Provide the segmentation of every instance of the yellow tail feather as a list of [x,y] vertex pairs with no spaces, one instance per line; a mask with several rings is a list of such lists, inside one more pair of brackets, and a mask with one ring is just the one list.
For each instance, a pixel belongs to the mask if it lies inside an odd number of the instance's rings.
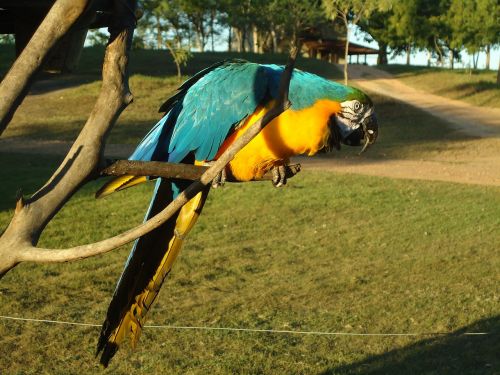
[[156,272],[144,290],[136,296],[134,301],[118,326],[110,337],[109,342],[113,343],[119,346],[128,334],[130,338],[132,347],[136,346],[139,339],[146,316],[157,296],[164,280],[171,270],[174,263],[181,249],[184,239],[195,223],[203,206],[206,196],[206,192],[200,192],[182,207],[177,218],[175,227],[174,234],[169,243],[168,248]]
[[112,193],[128,188],[147,181],[147,177],[143,176],[124,175],[114,178],[108,182],[97,191],[95,195],[96,198],[101,198],[111,194]]

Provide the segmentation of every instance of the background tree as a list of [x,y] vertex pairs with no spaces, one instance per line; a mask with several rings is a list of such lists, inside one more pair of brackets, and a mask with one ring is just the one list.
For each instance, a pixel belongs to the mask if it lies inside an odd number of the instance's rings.
[[389,21],[392,14],[392,9],[385,10],[387,11],[376,10],[369,15],[369,17],[360,19],[359,24],[360,29],[367,34],[366,40],[370,42],[374,40],[377,42],[379,51],[377,59],[377,64],[387,64],[388,60],[387,56],[388,48],[393,43],[393,35],[389,29]]
[[345,52],[344,57],[344,84],[348,84],[348,64],[349,38],[351,34],[350,27],[352,26],[356,26],[361,19],[365,17],[369,17],[371,13],[378,9],[379,10],[390,9],[392,1],[388,0],[323,0],[324,9],[328,17],[333,20],[338,17],[340,17],[346,28]]
[[477,69],[477,54],[482,50],[487,51],[486,66],[488,70],[490,65],[489,54],[491,47],[500,43],[500,6],[497,0],[470,0],[464,1],[456,0],[452,0],[446,16],[446,20],[451,32],[451,47],[459,50],[464,49],[472,56],[472,66]]

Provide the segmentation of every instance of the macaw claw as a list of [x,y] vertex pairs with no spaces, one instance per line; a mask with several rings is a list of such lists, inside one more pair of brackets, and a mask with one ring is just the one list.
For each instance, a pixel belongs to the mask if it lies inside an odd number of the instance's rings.
[[281,187],[285,185],[286,185],[287,179],[286,172],[286,168],[283,164],[278,166],[274,166],[271,170],[272,174],[272,182],[275,188],[276,187]]
[[216,188],[223,187],[227,179],[226,169],[225,168],[220,172],[218,173],[216,177],[212,180],[212,188]]

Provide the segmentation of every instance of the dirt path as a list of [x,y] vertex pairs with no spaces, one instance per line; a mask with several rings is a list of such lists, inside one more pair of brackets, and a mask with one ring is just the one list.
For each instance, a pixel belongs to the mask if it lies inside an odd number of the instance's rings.
[[350,65],[349,70],[350,78],[359,86],[369,91],[373,92],[399,100],[423,110],[446,121],[458,130],[470,135],[482,137],[500,136],[500,109],[496,108],[477,107],[461,101],[454,100],[431,94],[418,90],[404,84],[400,81],[396,79],[389,73],[372,67],[361,65]]
[[[313,158],[299,157],[292,160],[301,163],[305,169],[326,170],[347,173],[382,176],[394,178],[431,180],[495,186],[500,186],[500,109],[478,108],[463,102],[452,100],[418,91],[402,83],[386,72],[366,66],[350,66],[351,76],[359,86],[367,90],[403,101],[444,119],[459,131],[478,137],[499,139],[499,151],[492,155],[482,156],[468,156],[462,159],[418,160],[399,159],[377,160],[356,157],[348,158]],[[8,138],[0,140],[0,152],[14,152],[63,155],[70,148],[70,143],[57,141],[40,141],[24,139]],[[108,157],[125,158],[133,152],[135,146],[112,144],[107,146],[105,153]]]
[[393,178],[426,180],[451,182],[480,185],[496,186],[500,186],[500,157],[498,157],[476,159],[463,162],[436,160],[412,160],[398,159],[382,160],[350,158],[346,159],[320,158],[313,158],[301,157],[293,158],[292,162],[301,163],[304,169],[317,170],[327,170],[336,172],[388,177]]
[[[301,163],[304,170],[324,170],[337,172],[389,177],[394,178],[442,181],[493,186],[500,186],[500,155],[489,158],[478,158],[465,161],[457,160],[453,161],[433,160],[405,160],[401,159],[379,160],[373,160],[355,157],[350,158],[302,157],[296,157],[292,159],[292,163]],[[23,139],[0,139],[0,152],[14,152],[53,155],[63,155],[68,151],[71,144],[67,142],[55,141],[39,141]],[[105,156],[116,158],[125,158],[132,153],[135,147],[131,145],[111,144],[106,147]]]

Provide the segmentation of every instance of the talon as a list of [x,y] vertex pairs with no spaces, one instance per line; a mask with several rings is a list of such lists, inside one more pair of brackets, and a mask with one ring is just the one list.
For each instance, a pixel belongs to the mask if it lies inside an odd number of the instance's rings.
[[215,188],[223,187],[225,183],[227,180],[227,176],[225,168],[220,172],[219,172],[212,182],[212,187]]
[[272,182],[275,187],[281,187],[285,185],[286,185],[287,180],[286,173],[286,169],[284,165],[279,165],[281,166],[276,166],[272,168],[272,173],[273,179],[272,177]]

